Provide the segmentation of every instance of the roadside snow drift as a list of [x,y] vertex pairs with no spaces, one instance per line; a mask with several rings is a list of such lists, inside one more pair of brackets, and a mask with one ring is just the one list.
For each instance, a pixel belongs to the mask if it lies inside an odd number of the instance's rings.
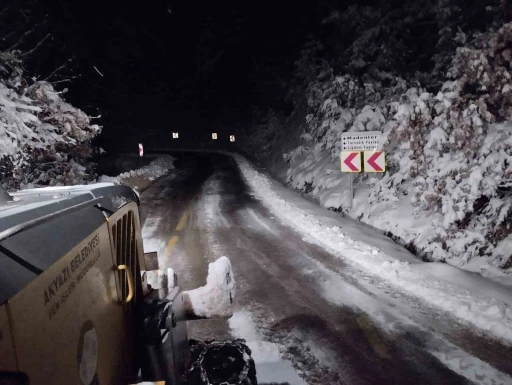
[[[456,269],[448,265],[424,263],[409,256],[403,255],[403,251],[395,254],[393,249],[389,247],[382,249],[368,245],[376,243],[372,239],[372,233],[361,224],[361,232],[367,231],[368,242],[358,241],[348,236],[344,230],[344,226],[351,227],[353,223],[340,217],[337,225],[333,225],[332,217],[324,221],[321,215],[312,215],[304,209],[306,204],[313,205],[270,178],[257,171],[241,155],[232,155],[236,160],[245,179],[257,198],[266,206],[283,222],[305,236],[305,240],[320,245],[334,255],[344,260],[384,279],[396,287],[419,297],[435,307],[452,314],[465,322],[481,329],[496,337],[512,341],[512,297],[509,289],[491,281],[486,281],[487,285],[482,285],[483,278],[457,269],[458,274],[454,283],[450,280],[453,272],[448,272],[445,268]],[[377,230],[373,230],[374,237],[378,234]],[[388,248],[394,255],[388,254]]]
[[170,169],[175,169],[174,164],[175,158],[169,155],[165,155],[154,160],[148,165],[140,168],[123,173],[115,177],[112,177],[104,175],[99,178],[98,182],[109,182],[117,184],[122,184],[124,180],[133,177],[138,177],[152,181],[168,173]]

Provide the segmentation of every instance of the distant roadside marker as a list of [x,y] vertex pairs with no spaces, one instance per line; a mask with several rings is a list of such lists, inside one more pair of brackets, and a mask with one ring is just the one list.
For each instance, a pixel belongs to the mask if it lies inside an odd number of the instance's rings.
[[217,133],[212,133],[212,138],[213,140],[217,140]]
[[230,135],[230,142],[235,142],[235,135]]
[[140,157],[143,157],[143,152],[144,154],[143,149],[143,144],[141,143],[140,142],[138,146],[139,148],[139,153]]
[[173,132],[172,135],[173,139],[178,139],[179,137],[179,133],[177,132]]

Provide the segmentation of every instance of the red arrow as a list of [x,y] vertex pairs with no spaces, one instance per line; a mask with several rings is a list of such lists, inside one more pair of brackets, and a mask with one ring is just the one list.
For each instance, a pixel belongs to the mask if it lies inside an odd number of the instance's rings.
[[375,162],[378,158],[379,158],[382,153],[383,152],[376,152],[372,155],[371,155],[367,162],[374,170],[379,172],[384,170]]
[[351,163],[354,158],[357,157],[359,153],[357,152],[353,152],[355,153],[351,153],[344,161],[345,165],[352,171],[359,171],[359,169]]

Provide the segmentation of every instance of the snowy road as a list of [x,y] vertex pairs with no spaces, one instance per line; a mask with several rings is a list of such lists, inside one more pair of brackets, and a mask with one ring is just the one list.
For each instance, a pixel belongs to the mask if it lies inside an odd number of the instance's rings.
[[284,382],[298,384],[512,384],[512,348],[485,336],[438,309],[434,309],[417,299],[392,287],[377,276],[367,274],[321,248],[304,240],[301,235],[276,219],[272,213],[252,196],[233,159],[220,155],[200,156],[187,155],[182,158],[175,172],[159,180],[142,195],[143,234],[145,251],[159,251],[161,266],[172,267],[178,272],[180,287],[189,289],[204,285],[209,263],[224,255],[231,259],[237,285],[234,317],[228,321],[197,321],[189,323],[189,337],[198,339],[242,337],[246,339],[253,352],[260,382]]

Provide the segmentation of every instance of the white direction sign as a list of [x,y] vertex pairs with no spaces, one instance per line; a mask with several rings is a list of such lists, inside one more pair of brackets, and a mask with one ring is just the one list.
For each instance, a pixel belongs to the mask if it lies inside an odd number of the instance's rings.
[[140,142],[138,146],[139,148],[139,153],[140,157],[143,157],[143,144],[141,143]]
[[215,140],[217,139],[217,133],[212,133],[212,139]]
[[179,137],[179,133],[175,132],[177,133],[173,132],[172,135],[173,139],[178,139]]
[[342,133],[341,138],[341,151],[364,151],[381,150],[380,141],[382,133],[378,131],[368,131],[366,132],[346,132]]
[[361,162],[361,152],[357,151],[342,151],[340,156],[341,164],[341,171],[351,173],[358,173],[362,171]]
[[364,151],[364,172],[371,172],[382,173],[386,171],[385,153],[381,151]]
[[230,142],[235,142],[235,135],[230,135]]

